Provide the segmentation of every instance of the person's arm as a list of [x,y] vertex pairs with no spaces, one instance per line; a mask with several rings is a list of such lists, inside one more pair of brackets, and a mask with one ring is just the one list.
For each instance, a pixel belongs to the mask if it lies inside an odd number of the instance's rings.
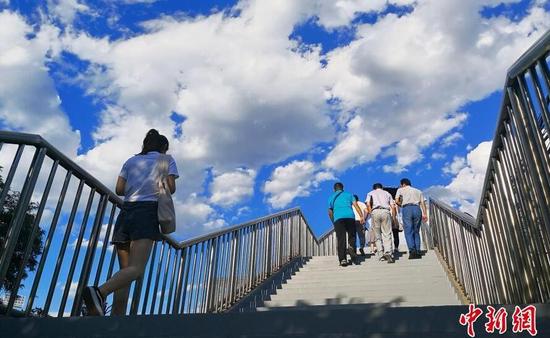
[[392,219],[392,223],[396,223],[397,221],[396,214],[397,216],[396,204],[394,201],[392,196],[388,194],[388,201],[390,208],[391,217]]
[[334,217],[333,210],[329,208],[328,211],[328,215],[332,223],[334,223]]
[[399,194],[396,194],[395,202],[400,208],[402,205],[402,195],[398,193]]
[[[364,218],[363,213],[361,209],[356,201],[353,201],[353,206],[359,215],[361,220],[365,219]],[[362,221],[361,223],[363,223]]]
[[365,205],[366,203],[367,211],[367,217],[372,211],[371,197],[370,199],[371,195],[369,193],[366,198]]
[[425,203],[423,197],[422,198],[420,202],[420,206],[422,211],[422,221],[425,222],[427,221],[427,211]]
[[166,181],[171,194],[174,194],[176,190],[176,186],[175,181],[176,177],[173,175],[168,175]]
[[124,196],[125,194],[126,179],[122,178],[124,177],[119,176],[117,180],[115,191],[115,193],[119,196]]
[[170,191],[171,194],[174,194],[176,190],[176,186],[175,181],[179,176],[177,165],[174,158],[170,155],[168,155],[169,161],[168,172],[167,181],[168,187]]

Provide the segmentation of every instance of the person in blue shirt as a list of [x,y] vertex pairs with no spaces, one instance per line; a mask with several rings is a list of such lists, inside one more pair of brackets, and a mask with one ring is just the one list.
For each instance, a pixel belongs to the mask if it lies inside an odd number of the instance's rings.
[[[357,203],[353,195],[344,191],[344,185],[340,182],[334,183],[334,192],[330,197],[328,201],[328,214],[334,226],[337,242],[338,259],[341,266],[347,266],[348,262],[346,258],[346,251],[349,253],[353,262],[357,264],[356,243],[356,231],[354,208],[362,220],[362,224],[364,224],[363,212]],[[346,250],[346,243],[347,242],[348,247]]]

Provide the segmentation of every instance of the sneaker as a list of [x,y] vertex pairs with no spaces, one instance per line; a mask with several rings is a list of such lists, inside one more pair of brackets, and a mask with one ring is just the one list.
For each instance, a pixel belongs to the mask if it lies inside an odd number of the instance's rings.
[[420,254],[419,253],[415,251],[411,251],[409,254],[409,259],[417,259],[421,258]]
[[360,248],[359,251],[360,251],[360,255],[362,256],[366,256],[366,253],[365,253],[363,248]]
[[387,255],[382,255],[381,257],[380,255],[379,261],[387,261],[388,257],[387,259]]
[[348,253],[353,261],[354,260],[357,258],[357,254],[355,249],[350,247],[349,249],[348,247]]
[[87,314],[90,316],[104,316],[105,312],[104,311],[104,301],[102,296],[98,288],[94,286],[87,286],[83,291],[83,295],[82,297],[87,309]]
[[388,253],[383,256],[385,256],[388,263],[395,263],[395,261],[391,254]]
[[340,266],[344,267],[348,266],[348,261],[346,260],[341,260],[340,262]]

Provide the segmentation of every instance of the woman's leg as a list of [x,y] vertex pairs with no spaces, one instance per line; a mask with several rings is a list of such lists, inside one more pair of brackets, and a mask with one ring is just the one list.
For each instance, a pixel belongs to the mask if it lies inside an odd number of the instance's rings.
[[[129,293],[130,287],[129,285],[115,291],[114,292],[114,297],[111,314],[114,315],[126,315],[127,304]],[[123,243],[116,246],[117,250],[117,254],[119,263],[119,270],[126,269],[129,265],[130,243]]]
[[131,282],[139,278],[143,273],[146,265],[153,245],[153,241],[149,239],[141,239],[130,242],[128,266],[120,270],[115,274],[105,283],[98,288],[105,299],[110,293],[129,286]]

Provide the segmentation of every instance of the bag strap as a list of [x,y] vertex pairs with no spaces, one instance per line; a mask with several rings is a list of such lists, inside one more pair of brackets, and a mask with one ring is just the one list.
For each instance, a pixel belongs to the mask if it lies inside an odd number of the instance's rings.
[[159,154],[159,156],[157,159],[157,184],[159,188],[159,189],[163,187],[164,187],[164,182],[166,178],[168,175],[168,168],[169,166],[168,155],[163,154]]
[[334,204],[336,200],[343,192],[344,191],[340,191],[333,199],[331,203],[331,205],[330,209],[334,209]]

